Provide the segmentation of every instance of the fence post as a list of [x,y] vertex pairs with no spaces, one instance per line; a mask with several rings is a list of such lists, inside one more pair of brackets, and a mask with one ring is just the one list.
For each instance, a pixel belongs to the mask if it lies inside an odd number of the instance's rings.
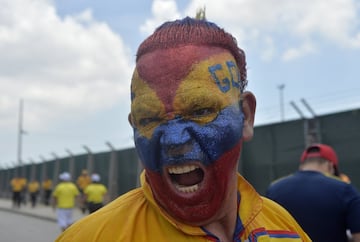
[[59,159],[57,155],[53,152],[51,153],[55,159],[54,174],[53,178],[54,184],[57,184],[59,179],[58,180],[59,174],[59,167],[60,169]]
[[110,162],[108,174],[109,174],[108,179],[108,185],[109,197],[111,201],[117,197],[117,193],[118,187],[116,176],[118,171],[117,162],[117,157],[115,148],[112,146],[110,142],[106,142],[106,145],[111,149],[110,158]]
[[75,174],[74,163],[75,161],[73,153],[68,149],[66,149],[66,151],[69,155],[69,172],[71,175],[71,177],[75,179]]
[[94,161],[93,160],[93,155],[91,151],[87,146],[83,145],[83,147],[87,152],[88,153],[87,168],[89,174],[92,174],[93,170]]

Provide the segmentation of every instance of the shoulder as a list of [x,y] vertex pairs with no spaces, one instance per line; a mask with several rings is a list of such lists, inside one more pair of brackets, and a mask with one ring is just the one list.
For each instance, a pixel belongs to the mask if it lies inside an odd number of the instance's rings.
[[287,179],[292,179],[294,175],[295,174],[288,174],[290,175],[283,176],[279,178],[275,179],[277,180],[272,181],[270,185],[285,183],[289,180]]
[[266,197],[269,197],[271,193],[272,193],[279,190],[280,189],[281,191],[284,187],[288,187],[290,183],[293,183],[290,181],[293,181],[295,176],[298,174],[296,173],[292,174],[290,174],[279,178],[271,182],[266,191]]
[[76,189],[76,185],[72,182],[66,182],[62,184],[65,186],[74,188],[75,187]]
[[55,186],[55,190],[58,190],[63,188],[64,186],[64,184],[65,183],[61,182]]
[[90,184],[86,186],[84,190],[88,190],[94,187],[96,187],[96,184],[90,183]]
[[72,182],[67,182],[62,184],[62,188],[61,189],[75,190],[78,191],[77,186]]
[[324,174],[323,183],[327,185],[327,187],[334,189],[334,191],[336,191],[343,196],[349,195],[360,196],[359,194],[360,194],[352,184],[350,183],[345,182],[338,177],[336,176]]
[[287,210],[277,203],[267,198],[262,196],[263,204],[263,209],[264,223],[266,223],[268,227],[273,229],[273,231],[283,231],[287,233],[294,233],[298,235],[305,241],[310,241],[310,240],[299,224]]
[[266,197],[263,197],[262,195],[263,205],[263,209],[266,213],[270,214],[275,217],[279,217],[277,216],[284,217],[285,219],[290,218],[291,218],[291,216],[287,210],[280,205],[274,201]]

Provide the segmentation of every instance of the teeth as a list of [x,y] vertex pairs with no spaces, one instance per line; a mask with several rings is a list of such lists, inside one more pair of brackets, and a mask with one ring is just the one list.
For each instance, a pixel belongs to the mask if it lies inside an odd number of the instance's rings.
[[[183,174],[188,173],[198,168],[199,168],[199,166],[193,165],[183,165],[185,166],[180,166],[172,167],[168,168],[169,175],[170,174]],[[186,186],[178,184],[174,184],[177,190],[184,193],[191,193],[196,191],[199,189],[199,185],[197,184],[189,186]]]
[[189,186],[185,186],[175,185],[176,188],[180,191],[185,193],[189,193],[197,191],[199,187],[198,184],[194,184],[196,185]]
[[180,166],[168,168],[168,172],[171,174],[181,174],[190,172],[198,168],[198,166],[192,165],[188,165],[184,166]]

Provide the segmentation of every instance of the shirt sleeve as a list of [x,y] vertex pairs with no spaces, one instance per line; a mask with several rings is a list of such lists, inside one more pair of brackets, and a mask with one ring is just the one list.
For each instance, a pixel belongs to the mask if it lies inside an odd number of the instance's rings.
[[348,227],[352,233],[359,233],[360,231],[360,193],[353,186],[349,184],[346,188],[345,193],[346,201],[345,199],[347,212],[347,217],[346,219]]

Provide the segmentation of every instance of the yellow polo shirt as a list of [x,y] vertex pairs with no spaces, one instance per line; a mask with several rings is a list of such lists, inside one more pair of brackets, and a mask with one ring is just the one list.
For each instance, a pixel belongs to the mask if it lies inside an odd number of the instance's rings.
[[[152,194],[151,189],[145,179],[144,171],[141,176],[141,181],[142,187],[131,191],[118,198],[111,203],[94,213],[87,216],[74,224],[57,238],[56,242],[84,241],[91,242],[136,242],[174,242],[219,241],[200,227],[191,226],[178,222],[172,218],[157,205]],[[236,228],[234,241],[251,241],[290,242],[311,241],[302,229],[286,210],[274,202],[266,198],[260,196],[254,189],[242,176],[238,175],[238,190],[241,195],[241,199],[238,212],[239,216]]]
[[84,193],[85,194],[87,195],[87,202],[100,203],[104,202],[103,201],[104,196],[107,192],[107,188],[102,184],[96,183],[91,183],[85,188]]
[[39,186],[40,188],[39,182],[35,181],[31,181],[28,185],[28,190],[30,193],[34,193],[39,191]]
[[42,188],[45,190],[50,190],[52,187],[52,181],[49,179],[47,179],[43,181],[42,184]]
[[56,198],[57,200],[57,207],[60,208],[66,208],[64,209],[76,207],[75,206],[75,199],[78,194],[79,194],[79,191],[73,182],[61,182],[56,186],[54,192],[53,190],[52,196]]
[[84,190],[86,187],[87,186],[91,183],[91,179],[89,175],[80,175],[77,179],[76,184],[77,182],[78,187],[82,190]]
[[23,180],[22,180],[19,178],[13,178],[10,183],[11,183],[12,191],[17,192],[19,192],[23,190],[24,185]]

